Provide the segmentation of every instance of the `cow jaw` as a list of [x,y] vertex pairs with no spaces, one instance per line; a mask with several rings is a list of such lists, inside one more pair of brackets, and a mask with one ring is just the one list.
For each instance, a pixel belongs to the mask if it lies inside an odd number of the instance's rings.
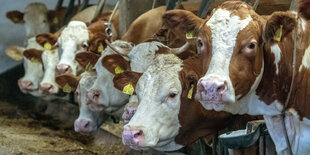
[[236,42],[239,32],[245,28],[252,20],[250,15],[244,19],[240,19],[240,17],[232,14],[231,12],[225,9],[220,8],[216,10],[212,16],[205,25],[210,28],[212,35],[212,57],[210,62],[208,71],[204,77],[199,80],[203,87],[203,88],[196,87],[199,89],[205,89],[212,93],[206,93],[202,92],[196,94],[196,99],[198,99],[206,109],[211,110],[221,111],[227,108],[225,106],[231,106],[235,103],[236,99],[235,92],[230,76],[229,68],[232,56],[233,55]]
[[[178,73],[181,69],[181,61],[173,55],[159,55],[155,62],[156,66],[150,66],[147,70],[141,77],[136,87],[137,95],[139,99],[139,105],[136,112],[127,125],[124,126],[123,137],[123,143],[130,146],[135,149],[147,149],[151,148],[162,151],[167,151],[176,150],[182,147],[182,146],[175,143],[174,139],[178,133],[180,126],[178,118],[180,107],[180,97],[182,90],[181,83],[178,78]],[[137,137],[132,134],[141,132],[142,137]],[[177,94],[172,98],[168,98],[171,93]],[[160,62],[165,61],[167,62]]]
[[84,51],[83,44],[87,43],[89,39],[89,33],[86,24],[82,22],[78,21],[73,21],[69,23],[69,24],[62,32],[58,40],[58,42],[62,50],[61,56],[60,57],[60,61],[58,66],[62,64],[64,65],[68,65],[71,69],[71,71],[73,75],[77,75],[77,72],[78,64],[75,60],[75,55],[80,52]]

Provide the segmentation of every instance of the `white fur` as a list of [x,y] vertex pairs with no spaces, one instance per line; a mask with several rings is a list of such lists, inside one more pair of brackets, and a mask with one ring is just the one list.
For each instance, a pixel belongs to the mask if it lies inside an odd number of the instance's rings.
[[[234,103],[236,99],[235,100],[235,95],[233,86],[229,76],[229,67],[232,55],[234,51],[235,46],[238,33],[248,25],[252,20],[251,15],[242,20],[237,16],[231,16],[231,12],[227,10],[221,8],[216,10],[212,16],[206,24],[210,28],[212,35],[212,57],[210,63],[209,68],[207,72],[203,78],[204,79],[212,77],[219,78],[226,81],[228,86],[228,90],[223,97],[223,101],[230,103]],[[212,105],[211,109],[222,110],[224,106],[217,107]],[[211,104],[214,105],[216,104]]]
[[[181,99],[180,101],[180,96],[182,92],[182,88],[180,80],[178,78],[178,72],[182,69],[181,67],[182,61],[172,54],[167,55],[163,54],[156,57],[154,64],[149,67],[139,80],[136,87],[136,91],[139,101],[139,105],[137,110],[135,114],[129,122],[124,128],[133,127],[137,127],[143,130],[144,136],[144,142],[141,142],[142,147],[132,147],[135,149],[143,149],[152,148],[161,151],[167,151],[176,150],[184,146],[182,146],[175,143],[174,139],[178,132],[180,125],[178,118],[180,107]],[[178,95],[172,100],[167,98],[167,97],[171,91]]]
[[47,83],[53,85],[53,93],[58,93],[59,89],[58,85],[55,80],[55,69],[59,61],[58,49],[53,49],[55,50],[44,50],[41,57],[42,59],[43,64],[44,68],[44,75],[42,80],[40,84],[45,84]]
[[61,53],[60,60],[59,64],[65,64],[70,66],[72,70],[72,75],[77,75],[78,64],[75,60],[75,55],[80,52],[83,52],[85,49],[82,48],[82,45],[87,43],[89,39],[89,34],[88,29],[85,23],[78,21],[71,21],[67,27],[63,30],[58,40],[59,45],[62,52]]
[[279,62],[281,58],[281,49],[280,49],[278,44],[275,44],[271,46],[271,51],[274,55],[275,58],[274,63],[276,66],[276,74],[280,73],[279,72],[279,67],[278,69]]
[[[303,118],[303,121],[300,121],[299,117],[297,113],[294,109],[291,109],[286,112],[285,121],[287,131],[291,146],[294,155],[295,154],[308,154],[310,151],[310,138],[309,140],[310,132],[310,120]],[[264,115],[265,121],[268,128],[268,130],[274,142],[278,154],[287,154],[287,145],[285,140],[281,117],[280,115],[276,116],[270,116]]]
[[307,24],[305,19],[301,18],[300,19],[303,32],[304,30],[305,32]]
[[304,67],[307,69],[310,69],[310,44],[305,51],[304,55],[302,59],[302,64],[299,69],[300,72],[303,66]]
[[[37,35],[42,33],[46,33],[50,31],[50,26],[48,22],[49,21],[47,16],[48,12],[47,8],[44,3],[40,3],[36,2],[35,3],[31,3],[26,6],[25,11],[23,19],[25,23],[24,24],[27,38],[33,37]],[[43,21],[45,20],[46,22],[44,23]]]

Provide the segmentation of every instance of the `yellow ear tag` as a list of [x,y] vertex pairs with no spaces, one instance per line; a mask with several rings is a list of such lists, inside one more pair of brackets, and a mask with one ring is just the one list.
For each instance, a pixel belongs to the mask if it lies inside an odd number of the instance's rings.
[[193,39],[194,37],[193,32],[187,32],[186,35],[186,39]]
[[71,88],[68,83],[66,83],[63,88],[63,92],[70,93],[72,89]]
[[51,50],[52,49],[52,45],[48,42],[47,41],[44,45],[44,49],[47,50]]
[[15,17],[14,16],[13,21],[16,23],[20,22],[19,21],[19,19]]
[[18,61],[22,60],[24,58],[22,56],[17,54],[14,54],[10,56],[13,60]]
[[58,24],[59,22],[58,18],[56,17],[54,17],[52,23],[54,24]]
[[188,93],[187,96],[188,99],[192,99],[192,97],[194,85],[192,83],[191,88]]
[[98,47],[98,53],[102,53],[100,52],[104,51],[104,48],[102,43],[100,43]]
[[277,30],[273,39],[276,41],[280,41],[282,36],[282,33],[283,25],[280,25],[280,28]]
[[130,83],[128,84],[124,87],[122,92],[125,94],[132,95],[133,95],[134,91],[133,85]]
[[90,62],[86,65],[85,70],[89,72],[92,71],[93,67],[93,66]]
[[124,70],[118,66],[115,68],[115,74],[119,74],[124,72]]
[[39,60],[33,57],[29,60],[33,63],[38,63],[39,61]]

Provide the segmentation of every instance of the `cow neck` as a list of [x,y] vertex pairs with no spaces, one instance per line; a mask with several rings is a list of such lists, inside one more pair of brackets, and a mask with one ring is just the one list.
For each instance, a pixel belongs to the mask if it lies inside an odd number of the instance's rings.
[[[309,114],[310,106],[310,69],[308,65],[310,64],[309,60],[310,46],[310,21],[301,21],[304,19],[300,18],[299,17],[298,22],[297,38],[296,43],[297,48],[296,51],[296,57],[295,72],[293,85],[292,90],[288,104],[288,108],[291,108],[295,110],[299,114],[301,121],[303,117],[305,117],[310,120],[310,112]],[[305,22],[306,24],[302,23]],[[304,61],[307,60],[309,61]]]

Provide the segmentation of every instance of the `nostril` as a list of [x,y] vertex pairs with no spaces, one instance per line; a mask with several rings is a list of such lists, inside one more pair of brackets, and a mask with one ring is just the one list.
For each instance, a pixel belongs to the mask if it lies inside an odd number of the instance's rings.
[[218,93],[223,93],[227,88],[227,82],[226,81],[218,87],[217,90]]
[[83,127],[83,128],[87,128],[89,125],[90,124],[89,121],[85,123]]
[[138,132],[134,134],[134,138],[139,138],[137,137],[143,136],[143,132],[144,131],[140,130]]

